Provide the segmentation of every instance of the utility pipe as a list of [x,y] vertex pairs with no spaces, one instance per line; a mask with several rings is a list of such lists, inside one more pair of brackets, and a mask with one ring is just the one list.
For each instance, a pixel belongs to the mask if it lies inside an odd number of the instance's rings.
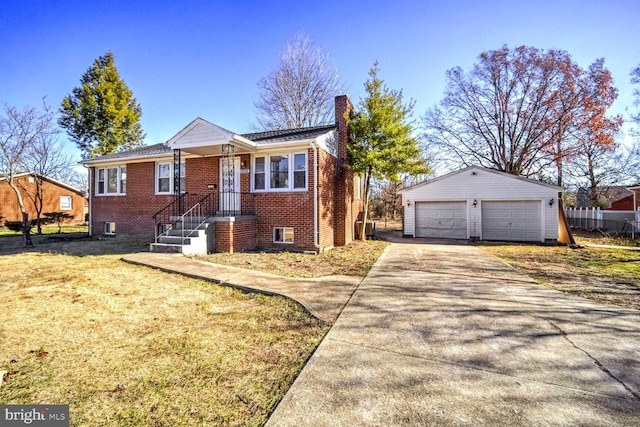
[[320,247],[318,236],[319,232],[318,215],[318,147],[315,142],[311,142],[311,147],[314,152],[314,184],[313,182],[314,190],[314,206],[313,210],[314,224],[314,246],[320,253],[322,248]]
[[92,188],[92,168],[85,165],[87,167],[88,175],[88,186],[87,190],[88,202],[88,236],[91,237],[93,236],[93,202],[92,197],[93,193]]

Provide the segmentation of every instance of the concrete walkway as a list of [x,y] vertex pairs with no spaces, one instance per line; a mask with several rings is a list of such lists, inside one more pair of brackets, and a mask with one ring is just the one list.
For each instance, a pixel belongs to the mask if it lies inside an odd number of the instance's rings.
[[389,246],[354,294],[338,319],[268,421],[267,426],[345,426],[502,425],[640,425],[640,312],[601,304],[545,288],[479,248],[467,245],[397,243]]
[[276,295],[282,295],[296,300],[308,310],[314,316],[328,323],[333,323],[336,319],[362,279],[361,277],[347,276],[328,276],[311,279],[290,278],[251,270],[210,263],[186,257],[179,254],[171,254],[143,252],[124,256],[123,260],[131,263],[148,266],[170,272],[174,272],[245,290],[256,291],[267,294]]

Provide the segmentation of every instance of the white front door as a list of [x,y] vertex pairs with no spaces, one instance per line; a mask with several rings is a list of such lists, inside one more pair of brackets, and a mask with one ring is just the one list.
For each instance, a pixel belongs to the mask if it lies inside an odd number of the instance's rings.
[[221,215],[225,216],[236,215],[240,213],[240,157],[234,157],[234,167],[233,182],[224,179],[223,161],[222,157],[219,164],[220,166],[220,207]]

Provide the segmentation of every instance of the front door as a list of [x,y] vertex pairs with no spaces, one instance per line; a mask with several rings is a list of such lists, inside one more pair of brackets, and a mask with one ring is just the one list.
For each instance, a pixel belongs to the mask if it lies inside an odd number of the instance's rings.
[[[225,171],[223,158],[220,159],[220,214],[224,216],[229,216],[238,215],[240,212],[240,158],[235,156],[233,163],[233,171]],[[230,174],[225,180],[225,173]]]

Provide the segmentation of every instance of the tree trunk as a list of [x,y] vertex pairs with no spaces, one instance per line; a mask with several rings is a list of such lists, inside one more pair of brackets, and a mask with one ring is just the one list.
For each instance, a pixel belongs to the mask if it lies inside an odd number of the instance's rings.
[[9,176],[7,182],[10,187],[14,192],[16,196],[22,215],[22,227],[23,239],[24,247],[33,247],[30,233],[31,229],[31,225],[29,219],[28,214],[26,210],[20,190],[17,186],[13,178],[13,176]]
[[588,157],[588,169],[589,175],[590,195],[592,208],[593,207],[599,206],[600,202],[598,194],[597,181],[595,174],[593,160],[589,154]]
[[26,212],[22,212],[22,227],[24,247],[33,247],[33,243],[32,243],[30,231],[31,231],[31,225],[29,219],[28,213]]
[[562,147],[560,139],[558,139],[557,144],[556,162],[557,170],[557,185],[561,187],[563,186],[563,166],[562,151],[561,153]]
[[364,200],[364,205],[362,221],[359,238],[363,241],[366,240],[366,223],[368,214],[369,202],[370,181],[371,177],[371,168],[369,168],[369,173],[368,171],[365,177]]

